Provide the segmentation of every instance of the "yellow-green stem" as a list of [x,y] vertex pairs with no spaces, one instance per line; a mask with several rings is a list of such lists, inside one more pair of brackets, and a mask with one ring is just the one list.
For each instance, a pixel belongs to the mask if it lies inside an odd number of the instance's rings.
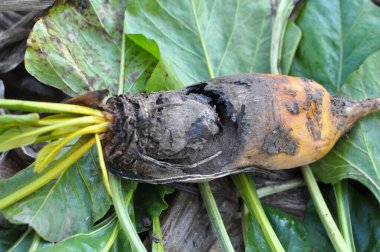
[[349,199],[348,192],[348,187],[347,180],[342,180],[335,184],[334,185],[334,191],[336,199],[338,216],[339,222],[339,227],[342,234],[347,244],[350,248],[352,252],[356,251],[353,235],[351,222],[350,209]]
[[108,122],[104,122],[106,123],[102,123],[94,125],[89,126],[78,130],[70,134],[59,142],[54,148],[50,150],[50,151],[46,156],[42,157],[40,155],[41,151],[38,155],[35,164],[34,172],[41,172],[60,152],[67,144],[76,138],[86,134],[99,133],[104,132],[107,130],[110,123]]
[[41,239],[41,237],[37,234],[39,233],[35,232],[32,243],[31,244],[28,251],[29,252],[37,251],[37,249],[40,243]]
[[217,238],[218,238],[219,243],[222,250],[228,252],[234,251],[232,244],[230,240],[222,219],[219,212],[214,198],[212,194],[211,188],[207,182],[203,182],[198,184],[199,190],[201,195],[211,222],[212,226]]
[[256,191],[255,185],[252,179],[246,174],[237,174],[231,176],[244,201],[251,214],[253,215],[259,224],[264,235],[265,240],[269,245],[272,251],[281,252],[285,252],[268,219],[267,218]]
[[56,113],[68,113],[75,114],[90,115],[94,116],[105,117],[102,111],[83,106],[57,103],[43,102],[26,101],[20,100],[4,99],[0,99],[0,108],[14,110],[26,111],[33,112]]
[[110,187],[112,195],[113,204],[121,226],[133,249],[138,252],[143,252],[147,251],[139,237],[129,215],[127,206],[126,205],[125,200],[123,196],[121,185],[120,178],[110,174],[109,179],[110,183]]
[[119,233],[120,227],[119,223],[117,221],[110,237],[105,244],[101,251],[102,252],[108,252],[111,248],[115,241]]
[[95,136],[97,148],[98,153],[99,163],[101,169],[103,182],[107,192],[112,198],[112,194],[110,188],[108,174],[105,163],[104,158],[102,147],[99,135],[97,134],[95,134]]
[[63,122],[39,128],[35,130],[21,134],[19,136],[12,138],[12,141],[34,135],[39,135],[44,134],[53,130],[70,126],[76,125],[76,126],[89,124],[96,123],[101,123],[105,121],[102,118],[100,121],[98,117],[90,116],[85,116],[80,118],[69,120]]
[[160,224],[159,218],[158,216],[154,216],[152,219],[153,225],[153,231],[152,248],[152,252],[164,252],[163,240]]
[[341,252],[347,252],[351,251],[347,245],[336,224],[328,208],[316,181],[311,169],[309,165],[304,165],[301,169],[312,199],[315,207],[319,216],[336,251]]
[[290,180],[280,184],[269,185],[261,188],[257,189],[257,193],[259,197],[260,198],[264,197],[277,193],[282,192],[306,185],[305,184],[301,177],[300,179],[296,179]]

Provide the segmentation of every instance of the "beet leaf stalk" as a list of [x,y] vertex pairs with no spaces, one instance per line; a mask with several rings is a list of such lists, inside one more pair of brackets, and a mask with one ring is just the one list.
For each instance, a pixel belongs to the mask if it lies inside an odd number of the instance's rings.
[[163,239],[160,224],[159,218],[158,216],[154,216],[152,219],[153,231],[152,229],[154,239],[152,239],[152,252],[164,252]]
[[217,207],[217,205],[213,196],[212,193],[209,183],[205,182],[203,182],[198,184],[199,190],[202,197],[204,203],[215,233],[218,238],[221,247],[223,251],[233,252],[234,250],[233,246],[228,236],[228,234],[224,226],[223,221]]
[[352,252],[356,252],[355,244],[353,236],[351,221],[350,210],[348,190],[348,180],[342,180],[335,184],[334,185],[334,191],[337,204],[337,208],[339,223],[339,227],[342,234],[347,244],[350,248]]
[[[116,214],[117,214],[121,228],[127,237],[134,251],[142,252],[146,251],[146,249],[138,235],[135,227],[130,217],[128,208],[129,206],[135,190],[137,186],[137,181],[123,181],[130,184],[130,188],[126,193],[126,199],[124,202],[121,180],[120,178],[110,173],[108,179],[110,186],[110,191],[112,195],[112,199]],[[119,95],[124,93],[125,60],[126,40],[125,22],[124,22],[121,45],[120,66],[119,74],[118,91]],[[103,152],[101,151],[102,155],[102,159],[101,163],[105,166],[104,161]],[[101,150],[102,148],[100,141],[98,143],[98,149]],[[104,174],[108,174],[106,171]],[[106,175],[103,176],[106,178]]]
[[329,210],[316,181],[311,169],[309,165],[307,165],[302,167],[302,172],[308,188],[312,199],[315,206],[318,214],[336,251],[351,251],[347,245],[334,220]]
[[251,214],[255,217],[259,224],[264,234],[264,237],[267,242],[272,250],[273,251],[285,251],[282,246],[269,221],[265,213],[256,190],[255,184],[250,176],[246,174],[239,174],[231,176],[242,197],[247,207]]

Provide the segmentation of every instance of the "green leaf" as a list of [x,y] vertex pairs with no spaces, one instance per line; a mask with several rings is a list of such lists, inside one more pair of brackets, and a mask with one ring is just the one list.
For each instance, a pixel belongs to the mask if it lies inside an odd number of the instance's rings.
[[[89,6],[84,6],[80,9],[76,6],[72,6],[69,2],[56,4],[49,12],[47,16],[40,19],[35,25],[28,41],[28,47],[25,58],[26,67],[29,72],[42,82],[60,89],[69,95],[73,96],[93,90],[108,88],[112,94],[116,94],[119,75],[119,69],[121,54],[121,37],[124,18],[123,0],[106,1],[102,0],[92,0]],[[148,53],[135,45],[132,41],[127,40],[127,50],[125,56],[128,63],[125,67],[125,77],[124,90],[134,90],[136,82],[140,89],[145,83],[156,65],[156,59]]]
[[348,1],[332,0],[317,0],[313,1],[306,1],[303,9],[297,19],[297,25],[301,28],[303,35],[294,62],[290,75],[307,77],[325,85],[328,90],[335,94],[340,93],[341,87],[345,82],[348,75],[359,67],[366,58],[375,51],[380,49],[380,30],[378,26],[380,22],[380,8],[374,4],[369,0],[352,0]]
[[86,251],[90,252],[95,251],[102,251],[106,248],[110,248],[115,240],[119,232],[119,228],[116,217],[111,219],[107,219],[107,222],[103,223],[100,227],[95,228],[89,232],[76,234],[62,241],[55,244],[49,244],[47,247],[46,244],[43,248],[39,247],[38,251],[43,252],[53,252],[68,251],[73,252],[77,251],[79,252]]
[[14,124],[20,125],[31,124],[37,122],[39,119],[39,115],[36,113],[29,113],[31,114],[20,115],[16,115],[10,114],[0,115],[0,126],[9,125],[16,125]]
[[[313,170],[319,179],[325,183],[335,183],[345,178],[351,178],[359,181],[368,187],[380,202],[380,150],[379,141],[380,137],[379,130],[380,120],[379,113],[375,113],[358,122],[349,132],[346,136],[341,139],[330,153],[319,162],[313,165]],[[380,50],[367,58],[360,68],[349,76],[343,91],[345,97],[351,99],[364,99],[366,98],[380,96]]]
[[[333,248],[314,209],[309,207],[305,220],[303,221],[293,216],[272,208],[266,207],[265,211],[273,227],[285,250],[290,252],[299,251],[333,251]],[[270,249],[263,236],[258,224],[253,217],[249,218],[246,246],[246,251],[267,251]],[[308,217],[312,215],[312,218]]]
[[254,1],[201,1],[197,0],[187,1],[147,1],[132,0],[127,3],[126,13],[128,22],[126,30],[132,40],[153,55],[160,58],[160,62],[166,71],[179,81],[179,85],[183,86],[210,79],[210,71],[217,76],[243,72],[269,72],[269,56],[272,16],[271,2],[266,0]]
[[37,138],[40,134],[36,134],[28,135],[24,137],[19,137],[21,134],[33,132],[39,128],[28,126],[15,126],[10,128],[9,128],[1,132],[0,137],[0,152],[1,152],[19,147],[32,144]]
[[[89,231],[95,222],[104,216],[110,206],[110,199],[105,190],[96,162],[96,158],[91,152],[83,157],[65,173],[55,180],[38,190],[34,193],[9,207],[3,210],[4,216],[13,223],[18,224],[28,224],[36,230],[40,236],[49,241],[59,241],[76,233]],[[13,191],[22,187],[41,174],[32,173],[33,167],[31,166],[8,179],[0,181],[0,196],[1,198]]]
[[166,194],[174,193],[174,189],[168,186],[162,185],[139,184],[135,193],[134,199],[135,207],[135,212],[137,223],[136,222],[138,231],[142,231],[147,229],[142,224],[144,218],[148,218],[159,217],[160,215],[168,206],[164,198]]

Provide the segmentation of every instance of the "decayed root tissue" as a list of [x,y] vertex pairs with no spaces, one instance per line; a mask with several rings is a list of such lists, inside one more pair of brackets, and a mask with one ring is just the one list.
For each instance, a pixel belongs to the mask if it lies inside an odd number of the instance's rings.
[[176,181],[192,182],[209,180],[226,175],[258,168],[277,169],[292,168],[311,163],[323,157],[333,146],[339,138],[354,122],[368,114],[379,109],[379,98],[355,102],[333,98],[321,85],[309,79],[276,75],[254,74],[243,74],[218,78],[191,86],[183,90],[129,96],[125,95],[111,97],[104,109],[116,117],[104,140],[104,148],[108,169],[117,175],[151,183],[166,183]]

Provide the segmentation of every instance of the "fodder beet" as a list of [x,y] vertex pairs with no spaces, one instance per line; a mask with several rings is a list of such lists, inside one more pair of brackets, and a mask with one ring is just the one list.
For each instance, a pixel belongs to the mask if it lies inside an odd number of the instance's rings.
[[177,181],[189,182],[204,181],[231,174],[259,168],[274,169],[284,169],[296,167],[314,162],[327,154],[341,136],[359,119],[380,108],[380,98],[357,101],[347,101],[332,97],[319,83],[303,78],[262,74],[242,74],[223,77],[200,83],[178,91],[169,91],[147,94],[114,96],[108,100],[104,109],[115,116],[114,121],[104,140],[104,148],[108,170],[120,176],[152,183],[165,183]]

